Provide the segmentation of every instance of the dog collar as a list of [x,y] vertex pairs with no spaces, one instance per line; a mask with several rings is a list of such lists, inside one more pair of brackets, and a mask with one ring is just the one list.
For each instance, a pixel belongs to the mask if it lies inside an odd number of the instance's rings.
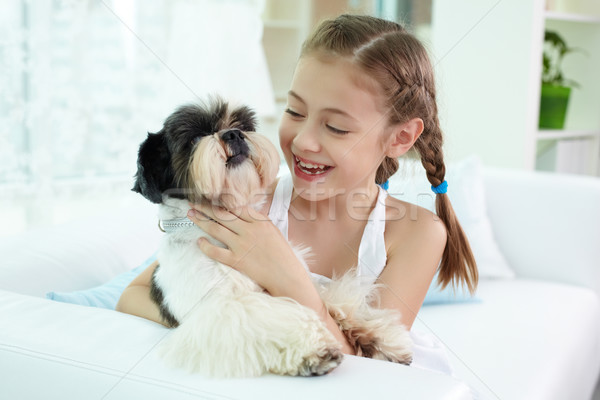
[[166,233],[170,233],[178,230],[184,228],[195,226],[193,222],[187,218],[177,218],[179,219],[163,220],[158,220],[158,226],[160,230]]

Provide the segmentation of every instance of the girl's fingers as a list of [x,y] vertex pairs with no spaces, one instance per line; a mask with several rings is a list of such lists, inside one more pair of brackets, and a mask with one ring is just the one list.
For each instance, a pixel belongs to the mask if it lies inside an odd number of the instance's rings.
[[203,200],[199,203],[188,203],[191,209],[193,209],[203,214],[207,217],[211,219],[225,219],[226,215],[225,216],[226,211],[220,207],[212,205],[212,204],[205,200]]
[[196,215],[188,213],[188,216],[191,218],[195,217],[198,220],[207,220],[211,221],[216,222],[224,226],[233,231],[233,230],[229,223],[237,219],[237,217],[221,207],[215,206],[204,200],[200,203],[188,203],[191,208],[190,212],[196,211]]
[[233,211],[229,211],[221,207],[215,206],[206,201],[199,203],[189,203],[190,207],[204,215],[204,217],[201,216],[198,218],[211,219],[216,221],[233,232],[239,233],[245,223],[249,223],[259,221],[268,220],[268,217],[255,210],[254,208],[245,206]]
[[227,245],[230,241],[232,237],[235,233],[223,225],[214,220],[201,215],[198,211],[191,210],[188,212],[188,216],[192,222],[209,235],[215,239]]
[[250,222],[263,221],[269,220],[268,215],[263,214],[252,207],[244,206],[231,212],[235,215],[240,219],[246,222]]
[[212,204],[205,200],[200,203],[189,203],[189,206],[193,209],[200,212],[210,219],[216,220],[220,222],[228,222],[237,219],[235,215],[223,208]]
[[226,249],[216,246],[209,242],[209,240],[205,238],[200,238],[198,241],[198,245],[201,251],[208,257],[212,259],[225,265],[231,265],[232,254],[230,250]]

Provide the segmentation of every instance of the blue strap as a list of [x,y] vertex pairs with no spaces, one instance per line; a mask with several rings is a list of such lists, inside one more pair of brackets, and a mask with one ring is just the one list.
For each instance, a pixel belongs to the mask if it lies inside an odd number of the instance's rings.
[[383,183],[378,185],[381,186],[384,190],[388,190],[389,186],[389,180],[388,180]]
[[440,185],[436,186],[431,186],[432,191],[437,194],[443,194],[447,192],[448,184],[446,180],[444,180]]

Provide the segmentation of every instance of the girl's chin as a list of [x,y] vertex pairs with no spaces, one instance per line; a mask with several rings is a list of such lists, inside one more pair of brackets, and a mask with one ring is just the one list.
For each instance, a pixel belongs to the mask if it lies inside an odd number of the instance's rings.
[[334,197],[335,191],[327,190],[323,188],[317,187],[309,187],[305,188],[301,187],[302,186],[298,187],[294,186],[294,191],[297,196],[302,199],[309,202],[317,202],[330,199]]

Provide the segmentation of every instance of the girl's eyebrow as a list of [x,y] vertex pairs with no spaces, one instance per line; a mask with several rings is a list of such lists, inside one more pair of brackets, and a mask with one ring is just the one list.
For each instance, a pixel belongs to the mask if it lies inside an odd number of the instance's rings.
[[[321,111],[323,111],[338,114],[353,120],[354,121],[358,122],[358,120],[346,112],[340,109],[334,108],[326,108]],[[288,90],[288,94],[304,104],[306,104],[306,102],[296,93],[292,90]]]

